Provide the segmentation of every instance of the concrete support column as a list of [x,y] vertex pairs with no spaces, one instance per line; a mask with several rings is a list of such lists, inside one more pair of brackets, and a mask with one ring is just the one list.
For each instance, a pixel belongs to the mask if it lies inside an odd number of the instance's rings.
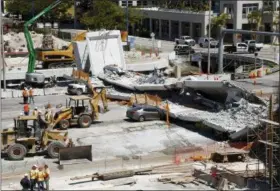
[[172,31],[171,29],[172,23],[171,25],[171,20],[169,20],[169,39],[171,39],[171,35]]
[[159,19],[159,37],[161,40],[162,36],[162,21],[163,20]]
[[150,17],[149,21],[150,33],[154,32],[153,31],[152,23],[152,19]]
[[219,41],[218,56],[219,60],[218,61],[218,73],[221,74],[223,73],[223,57],[224,49],[223,51],[224,41],[224,33],[222,33],[222,27],[220,30]]
[[190,26],[189,29],[190,30],[189,33],[192,38],[193,36],[193,23],[190,22],[189,25]]
[[178,29],[179,33],[178,35],[180,36],[178,37],[182,36],[182,22],[178,21],[179,22],[178,26],[179,30]]

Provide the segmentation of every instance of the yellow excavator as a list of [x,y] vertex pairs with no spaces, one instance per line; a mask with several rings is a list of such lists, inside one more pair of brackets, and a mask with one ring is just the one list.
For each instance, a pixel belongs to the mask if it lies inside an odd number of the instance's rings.
[[[69,46],[64,48],[65,49],[58,50],[54,50],[36,49],[36,60],[41,61],[42,63],[43,68],[47,69],[62,68],[68,67],[75,66],[74,59],[75,61],[74,53],[74,49],[72,44],[71,42]],[[83,32],[79,32],[73,40],[74,41],[81,41],[85,40],[85,38],[87,31]]]
[[[66,129],[73,125],[77,125],[78,127],[85,128],[89,127],[93,121],[98,119],[100,109],[98,103],[99,105],[100,100],[102,101],[104,112],[108,112],[108,104],[106,96],[106,88],[104,87],[97,88],[92,86],[91,82],[87,73],[80,71],[73,70],[72,76],[78,77],[80,81],[86,83],[92,91],[92,97],[87,96],[83,95],[77,96],[71,96],[66,102],[66,107],[55,113],[53,120],[49,123],[48,128],[50,129],[57,128],[62,129]],[[90,106],[91,110],[88,110]]]

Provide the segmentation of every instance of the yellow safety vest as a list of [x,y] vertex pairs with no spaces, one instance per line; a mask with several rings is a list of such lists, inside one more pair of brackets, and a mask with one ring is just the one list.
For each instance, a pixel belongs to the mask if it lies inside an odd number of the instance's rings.
[[46,180],[47,179],[48,179],[50,175],[50,171],[49,168],[44,170]]
[[38,111],[34,110],[33,113],[34,116],[38,116]]
[[42,171],[39,171],[38,174],[38,181],[44,181],[45,175],[46,174]]
[[37,177],[37,172],[38,174],[37,170],[31,170],[30,173],[30,179],[36,179]]

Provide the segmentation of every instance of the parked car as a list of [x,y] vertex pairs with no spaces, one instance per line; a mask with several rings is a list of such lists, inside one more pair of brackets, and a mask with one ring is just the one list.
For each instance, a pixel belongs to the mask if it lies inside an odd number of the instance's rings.
[[245,40],[244,43],[248,45],[250,47],[255,47],[256,50],[259,51],[263,48],[264,44],[263,46],[263,43],[258,43],[254,40]]
[[247,44],[243,43],[237,43],[236,46],[232,45],[225,45],[224,48],[224,52],[233,53],[254,53],[256,50],[254,46],[248,46]]
[[194,39],[193,39],[189,36],[182,36],[179,38],[175,38],[175,43],[178,44],[186,44],[192,46],[194,46],[196,43]]
[[214,48],[218,47],[218,41],[212,38],[210,38],[210,41],[208,37],[200,37],[198,41],[199,46],[205,48],[209,47],[208,46],[209,40],[210,42],[210,48]]
[[195,50],[191,47],[189,45],[181,44],[177,44],[179,45],[175,45],[174,50],[177,56],[178,55],[185,55],[194,54],[195,52]]
[[126,116],[131,119],[137,121],[141,122],[149,120],[159,120],[164,118],[164,114],[162,110],[159,108],[155,106],[148,105],[142,104],[144,105],[140,105],[136,104],[138,105],[133,105],[133,106],[127,109]]

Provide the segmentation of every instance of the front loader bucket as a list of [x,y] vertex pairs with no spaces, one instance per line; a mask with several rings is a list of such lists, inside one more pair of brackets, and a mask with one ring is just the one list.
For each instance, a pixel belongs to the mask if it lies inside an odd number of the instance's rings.
[[63,148],[59,149],[59,164],[61,165],[74,164],[81,163],[85,163],[91,161],[92,161],[92,147],[91,145],[89,146],[80,146],[67,148]]

